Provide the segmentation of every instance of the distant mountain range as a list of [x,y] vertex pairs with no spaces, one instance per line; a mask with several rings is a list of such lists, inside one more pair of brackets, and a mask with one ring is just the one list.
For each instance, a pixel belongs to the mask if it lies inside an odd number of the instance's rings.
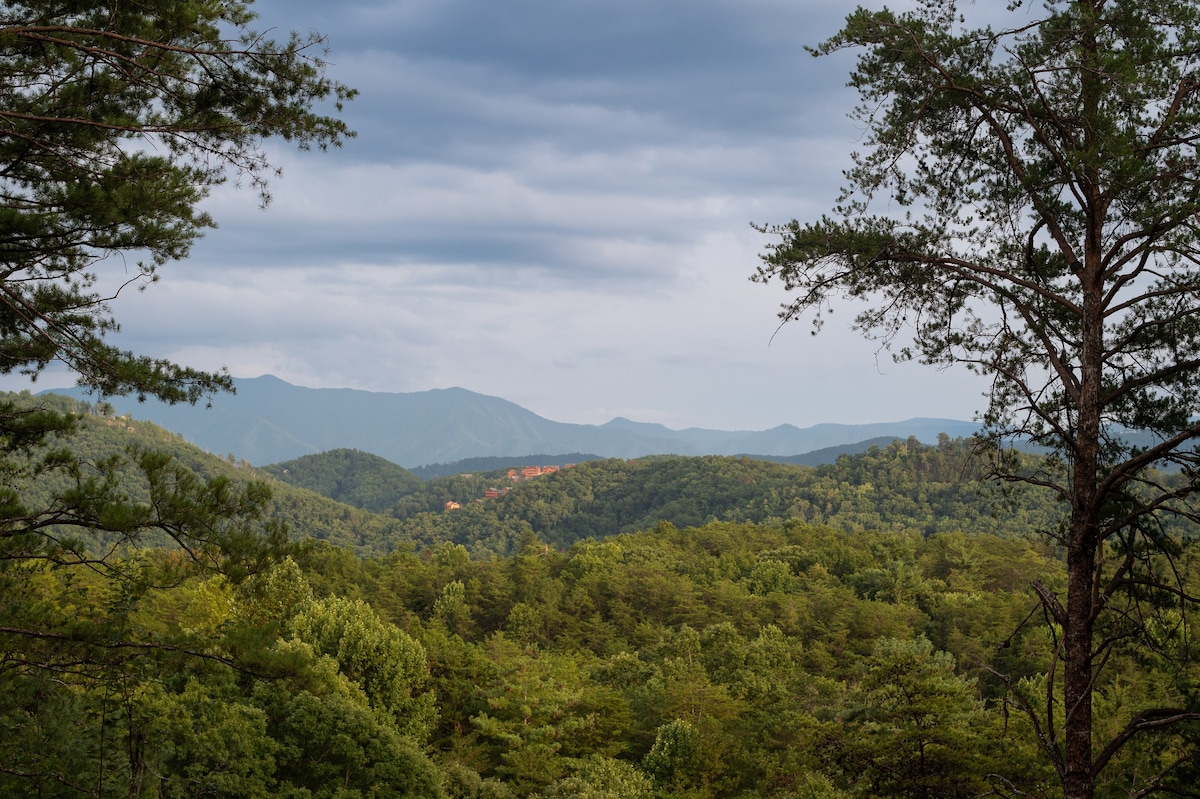
[[[294,386],[270,375],[236,380],[237,394],[214,397],[212,407],[176,405],[118,397],[108,399],[118,413],[151,422],[179,434],[201,448],[218,455],[231,454],[258,466],[334,449],[349,448],[372,453],[407,468],[491,456],[519,457],[536,453],[590,453],[603,457],[634,458],[658,454],[699,455],[758,455],[778,459],[878,439],[914,437],[925,443],[934,443],[941,432],[953,437],[969,436],[979,428],[974,422],[920,418],[899,422],[855,425],[823,424],[803,429],[787,424],[764,431],[723,431],[694,428],[680,430],[618,418],[600,426],[549,421],[509,401],[456,388],[407,393],[387,393],[345,389],[317,389]],[[55,389],[54,393],[89,399],[82,389]]]

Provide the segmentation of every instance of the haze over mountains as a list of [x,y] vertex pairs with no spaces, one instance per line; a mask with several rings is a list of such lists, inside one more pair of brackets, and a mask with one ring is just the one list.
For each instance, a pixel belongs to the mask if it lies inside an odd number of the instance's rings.
[[[635,458],[654,454],[792,456],[884,437],[915,438],[930,444],[943,432],[953,437],[970,435],[979,427],[974,422],[921,418],[898,422],[853,425],[823,424],[804,429],[785,424],[765,431],[724,431],[695,428],[680,430],[618,418],[600,426],[549,421],[509,401],[456,388],[407,393],[387,393],[345,389],[315,389],[295,386],[270,375],[236,380],[237,394],[215,397],[212,407],[169,405],[153,400],[142,403],[131,397],[108,398],[117,413],[152,422],[179,434],[203,449],[219,454],[230,453],[257,466],[339,448],[350,448],[372,453],[407,468],[479,457],[566,453],[589,453],[604,457]],[[89,398],[81,389],[56,389],[53,393]]]

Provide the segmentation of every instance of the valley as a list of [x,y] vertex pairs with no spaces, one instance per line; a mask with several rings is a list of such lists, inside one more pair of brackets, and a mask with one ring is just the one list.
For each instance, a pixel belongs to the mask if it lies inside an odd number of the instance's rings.
[[[26,568],[26,586],[6,589],[10,628],[36,624],[72,637],[89,662],[106,651],[105,640],[156,640],[175,677],[155,677],[143,659],[104,655],[94,675],[41,684],[37,694],[11,694],[5,719],[34,723],[51,748],[14,736],[6,749],[43,774],[68,774],[74,747],[144,735],[140,758],[162,774],[187,766],[234,795],[291,794],[329,798],[333,772],[351,774],[357,795],[489,799],[794,797],[973,796],[1004,789],[1051,796],[1055,773],[1025,712],[1053,653],[1054,627],[1038,616],[1038,590],[1059,594],[1064,580],[1053,534],[1060,510],[1049,493],[1005,491],[989,480],[976,442],[943,435],[931,446],[909,437],[811,466],[744,457],[659,455],[633,459],[593,458],[522,481],[511,476],[540,457],[471,461],[477,469],[424,479],[379,456],[345,447],[264,466],[204,453],[175,433],[64,397],[37,399],[78,416],[75,430],[59,441],[90,463],[160,451],[207,485],[262,488],[259,506],[244,506],[246,530],[284,529],[288,540],[244,573],[175,563],[170,532],[129,545],[111,524],[70,551],[110,550],[107,563],[139,564],[122,590],[51,564]],[[1102,684],[1113,720],[1150,697],[1187,702],[1169,659],[1150,660],[1133,644],[1114,648],[1112,676]],[[48,508],[71,497],[86,474],[46,466],[19,492]],[[1112,763],[1114,781],[1137,772],[1163,748],[1187,746],[1177,731],[1142,738]],[[1143,606],[1170,648],[1191,646],[1170,602]],[[163,502],[152,480],[140,495],[132,459],[124,466],[131,510]],[[1190,591],[1200,582],[1198,564],[1182,550],[1172,566]],[[131,765],[117,748],[91,762],[117,780]],[[9,644],[9,657],[34,655],[36,644]],[[122,722],[102,720],[115,701],[125,708]],[[181,784],[166,776],[158,785],[169,796]],[[1174,526],[1168,533],[1186,542],[1194,532]],[[11,394],[6,400],[27,408],[35,399]],[[1189,765],[1172,775],[1182,783],[1194,778]]]

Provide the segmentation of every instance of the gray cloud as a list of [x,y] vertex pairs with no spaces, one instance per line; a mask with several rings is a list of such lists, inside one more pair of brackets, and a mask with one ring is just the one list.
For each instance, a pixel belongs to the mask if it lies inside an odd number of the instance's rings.
[[847,329],[848,312],[814,340],[801,325],[774,334],[781,292],[747,283],[765,241],[747,225],[817,215],[829,206],[858,133],[845,117],[855,98],[844,88],[852,58],[813,59],[802,48],[835,32],[848,7],[830,0],[510,0],[501,4],[479,0],[259,0],[260,27],[328,33],[332,76],[361,90],[345,114],[360,136],[330,154],[274,150],[284,173],[268,211],[258,211],[252,192],[222,186],[206,203],[221,226],[198,244],[189,262],[168,266],[159,285],[117,301],[123,346],[242,376],[272,373],[298,384],[406,391],[455,385],[508,398],[556,420],[602,422],[616,415],[680,426],[762,429],[782,423],[865,422],[921,415],[967,417],[978,404],[979,384],[961,375],[893,365]]

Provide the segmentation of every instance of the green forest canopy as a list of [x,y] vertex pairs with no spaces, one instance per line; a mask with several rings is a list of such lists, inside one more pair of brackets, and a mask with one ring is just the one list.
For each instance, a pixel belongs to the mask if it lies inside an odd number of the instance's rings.
[[[656,458],[583,464],[516,485],[505,497],[468,504],[461,511],[373,514],[275,482],[271,510],[320,536],[278,566],[238,586],[220,576],[179,571],[168,550],[128,554],[145,574],[175,574],[169,591],[146,581],[138,591],[113,594],[103,580],[76,580],[50,566],[27,568],[3,592],[66,636],[84,606],[94,624],[136,641],[151,635],[160,646],[134,659],[116,651],[88,674],[31,682],[9,668],[0,722],[15,733],[0,750],[0,788],[8,795],[95,795],[98,786],[126,785],[139,768],[142,795],[183,795],[188,786],[206,785],[229,796],[328,794],[338,773],[362,796],[525,797],[529,796],[760,797],[974,796],[992,790],[1054,796],[1053,770],[1037,749],[1036,734],[1013,710],[1038,688],[1048,635],[1029,584],[1062,590],[1057,554],[1033,532],[1049,509],[1019,496],[982,495],[966,442],[945,440],[932,448],[905,441],[815,469],[731,458]],[[1113,722],[1148,698],[1188,700],[1175,660],[1190,647],[1190,615],[1154,620],[1164,652],[1124,647],[1101,688]],[[69,445],[88,459],[128,445],[163,448],[201,472],[251,480],[248,467],[203,453],[152,424],[105,416],[102,407],[64,406],[60,410],[87,411]],[[1107,774],[1103,795],[1123,795],[1134,775],[1194,746],[1184,730],[1158,732],[1130,747]],[[405,539],[405,526],[435,516],[493,532],[467,541]],[[408,497],[441,498],[439,491],[483,489],[508,476],[505,471],[425,483]],[[598,536],[577,532],[620,519],[631,529]],[[7,658],[37,656],[36,644],[9,644]],[[1186,763],[1170,775],[1181,786],[1200,776]],[[1191,561],[1179,561],[1190,586],[1200,577]],[[565,539],[555,543],[534,529],[535,522]],[[954,529],[955,514],[976,529]]]

